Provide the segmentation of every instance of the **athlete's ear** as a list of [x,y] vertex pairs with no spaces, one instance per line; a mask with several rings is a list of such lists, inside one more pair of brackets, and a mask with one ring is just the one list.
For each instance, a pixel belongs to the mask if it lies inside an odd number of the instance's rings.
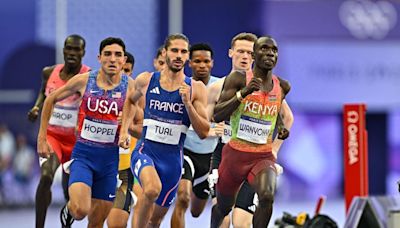
[[82,57],[84,57],[86,52],[85,51],[84,49],[83,52]]
[[99,53],[98,56],[97,55],[99,63],[101,64],[101,55]]
[[228,54],[228,55],[231,59],[233,55],[233,49],[229,49]]

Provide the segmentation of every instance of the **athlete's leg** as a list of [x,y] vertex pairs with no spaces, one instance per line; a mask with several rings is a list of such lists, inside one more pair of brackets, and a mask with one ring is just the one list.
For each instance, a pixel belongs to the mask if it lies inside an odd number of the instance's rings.
[[160,179],[154,166],[146,166],[141,169],[140,176],[140,182],[143,190],[142,194],[138,197],[138,202],[135,209],[135,215],[133,221],[133,228],[140,228],[145,227],[148,225],[154,203],[158,197],[161,191],[161,187],[162,187]]
[[[229,228],[230,226],[230,215],[228,214],[229,215],[225,216],[219,228]],[[217,203],[217,201],[216,196],[212,198],[212,206],[216,205]]]
[[[171,227],[174,228],[185,227],[185,213],[190,204],[190,198],[192,190],[192,183],[190,180],[186,179],[181,179],[180,183],[178,188],[177,199],[173,213],[171,217]],[[186,170],[185,173],[186,175]]]
[[69,190],[70,199],[68,203],[67,204],[68,210],[75,220],[81,220],[89,214],[91,206],[91,198],[92,192],[91,187],[86,184],[82,182],[75,182],[70,185]]
[[253,225],[252,224],[253,215],[256,209],[256,205],[258,205],[258,199],[257,195],[254,190],[246,180],[242,185],[237,196],[234,208],[232,214],[232,223],[235,228],[249,228]]
[[235,207],[233,210],[232,215],[232,223],[234,228],[250,228],[252,225],[253,214],[247,211],[240,208]]
[[65,200],[68,201],[69,199],[68,189],[69,179],[69,174],[67,174],[62,168],[62,186]]
[[37,188],[36,195],[35,207],[36,215],[36,228],[44,227],[46,215],[47,210],[51,202],[52,197],[51,188],[52,182],[53,184],[54,175],[60,163],[59,162],[56,154],[52,154],[41,166],[41,174],[39,183]]
[[231,210],[233,205],[234,205],[235,199],[235,195],[224,195],[218,192],[217,193],[217,204],[213,206],[212,210],[211,219],[211,228],[217,228],[221,225],[224,218],[224,217],[228,215]]
[[88,228],[103,228],[104,223],[111,209],[113,204],[112,201],[103,200],[97,199],[91,199],[91,207],[90,212],[88,216]]
[[[130,213],[127,213],[129,212],[120,208],[114,207],[110,210],[110,211],[107,218],[107,227],[112,228],[127,227],[127,222],[129,218]],[[119,201],[120,200],[119,198],[125,197],[125,193],[123,192],[122,188],[126,189],[126,184],[125,186],[121,186],[117,191],[116,193],[116,197],[115,201]]]
[[127,222],[129,218],[132,201],[132,196],[131,194],[133,182],[133,176],[130,169],[129,169],[119,171],[119,178],[121,179],[122,183],[117,190],[115,199],[113,205],[113,207],[108,215],[107,220],[107,226],[112,228],[127,227]]
[[154,204],[154,209],[151,218],[147,227],[150,228],[157,228],[160,226],[161,222],[165,216],[165,215],[168,211],[169,207],[163,207],[156,204]]
[[207,199],[203,199],[199,198],[194,194],[192,194],[191,197],[191,212],[192,216],[196,218],[200,216],[204,209],[207,203]]
[[275,170],[269,167],[267,167],[257,174],[256,175],[253,183],[252,184],[253,188],[255,189],[258,196],[259,202],[258,206],[254,214],[253,221],[253,227],[267,227],[270,220],[272,214],[274,197],[275,192],[276,182],[277,175]]

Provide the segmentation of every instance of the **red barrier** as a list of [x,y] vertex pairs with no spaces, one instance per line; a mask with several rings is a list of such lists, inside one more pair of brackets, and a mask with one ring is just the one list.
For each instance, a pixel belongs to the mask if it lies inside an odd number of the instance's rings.
[[346,214],[348,210],[352,199],[356,196],[368,196],[368,143],[366,125],[366,120],[365,116],[366,108],[366,104],[346,104],[343,111],[344,153],[344,186],[345,196]]

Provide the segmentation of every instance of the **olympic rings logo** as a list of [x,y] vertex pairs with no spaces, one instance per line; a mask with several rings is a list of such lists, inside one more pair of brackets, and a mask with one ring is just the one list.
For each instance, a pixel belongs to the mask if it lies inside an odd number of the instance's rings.
[[392,4],[387,1],[379,1],[373,2],[369,0],[349,0],[343,2],[339,9],[339,17],[341,22],[350,32],[353,36],[359,39],[365,39],[369,38],[376,39],[382,39],[386,37],[389,32],[397,23],[397,13],[396,9]]

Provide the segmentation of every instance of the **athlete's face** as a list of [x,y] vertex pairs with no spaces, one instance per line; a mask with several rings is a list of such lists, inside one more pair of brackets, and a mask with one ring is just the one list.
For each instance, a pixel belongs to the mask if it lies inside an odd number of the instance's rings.
[[65,42],[63,50],[64,59],[65,63],[66,64],[72,67],[79,66],[85,53],[83,41],[80,39],[69,37]]
[[133,67],[132,63],[128,63],[126,62],[123,66],[122,71],[123,69],[123,71],[126,75],[131,76],[133,71]]
[[183,70],[185,64],[189,57],[189,49],[188,44],[185,40],[181,39],[174,39],[176,40],[171,40],[170,44],[167,49],[164,49],[165,55],[166,63],[170,71],[177,72]]
[[196,50],[198,51],[193,51],[192,55],[192,59],[189,62],[189,66],[192,70],[192,72],[193,76],[199,79],[200,78],[206,78],[210,76],[211,70],[213,66],[213,60],[211,56],[211,52],[210,51],[202,50]]
[[253,52],[253,48],[254,42],[253,42],[246,40],[236,40],[233,47],[229,50],[229,57],[232,58],[232,64],[233,70],[246,71],[250,70],[253,62],[252,54]]
[[264,69],[270,70],[275,67],[278,57],[278,49],[276,41],[274,39],[267,37],[262,37],[257,40],[257,41],[254,48],[254,58],[256,63],[259,68]]
[[165,67],[165,58],[161,55],[160,55],[155,59],[153,61],[153,65],[156,71],[162,71]]
[[98,59],[101,65],[101,67],[105,74],[112,76],[120,73],[125,62],[127,58],[124,54],[123,48],[119,45],[117,44],[113,44],[105,46],[98,57]]

